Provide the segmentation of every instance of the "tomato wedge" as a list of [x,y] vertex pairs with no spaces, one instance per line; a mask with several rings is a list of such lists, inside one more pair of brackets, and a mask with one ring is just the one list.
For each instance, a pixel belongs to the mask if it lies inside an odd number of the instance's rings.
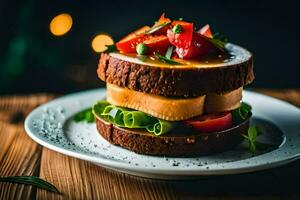
[[194,32],[193,35],[192,41],[190,46],[186,48],[181,48],[177,47],[176,50],[176,52],[180,58],[184,59],[199,58],[205,55],[218,52],[218,49],[204,36],[199,33]]
[[[151,28],[161,25],[165,23],[170,23],[171,21],[170,19],[165,17],[165,13],[163,13],[158,20]],[[152,33],[152,34],[157,35],[166,35],[167,31],[170,28],[170,24],[167,25],[160,29]]]
[[175,33],[170,29],[168,29],[167,34],[168,37],[170,42],[171,43],[175,46],[181,48],[188,48],[191,44],[192,39],[193,35],[193,23],[191,23],[183,21],[174,21],[172,24],[173,27],[178,24],[181,26],[181,32],[179,33]]
[[219,131],[221,131],[229,128],[232,127],[233,122],[232,120],[232,116],[231,112],[225,112],[221,113],[217,113],[209,114],[197,117],[190,120],[185,121],[186,123],[187,124],[191,126],[195,129],[202,133],[209,133]]
[[119,51],[123,53],[135,53],[137,44],[138,44],[151,37],[153,36],[146,34],[143,33],[151,28],[148,26],[144,26],[126,36],[116,43],[116,46]]
[[149,47],[149,51],[146,53],[149,55],[155,53],[153,52],[157,52],[163,55],[165,54],[167,50],[170,45],[170,43],[167,36],[163,35],[158,35],[160,36],[154,36],[149,39],[148,39],[142,42],[145,44]]
[[210,26],[211,25],[207,24],[204,26],[199,30],[198,29],[198,33],[199,33],[209,38],[213,38],[212,32],[211,31]]

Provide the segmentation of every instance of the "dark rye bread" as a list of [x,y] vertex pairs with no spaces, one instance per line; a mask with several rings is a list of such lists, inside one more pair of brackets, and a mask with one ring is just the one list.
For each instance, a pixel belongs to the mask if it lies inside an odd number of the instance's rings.
[[160,136],[156,136],[147,132],[135,129],[131,129],[121,128],[107,122],[100,118],[96,118],[96,127],[101,136],[111,143],[122,147],[140,154],[145,154],[161,156],[190,156],[207,155],[228,150],[231,149],[243,140],[242,134],[247,133],[250,116],[246,121],[234,127],[224,131],[206,134],[194,134],[189,136],[185,136],[176,134],[168,133]]
[[129,62],[112,56],[106,53],[102,53],[100,58],[97,72],[100,79],[106,82],[138,91],[159,95],[171,97],[193,97],[211,93],[221,93],[239,88],[252,82],[254,78],[252,54],[246,50],[238,46],[230,44],[228,47],[229,51],[236,57],[227,63],[222,63],[217,67],[195,68],[171,68],[152,66],[146,64]]

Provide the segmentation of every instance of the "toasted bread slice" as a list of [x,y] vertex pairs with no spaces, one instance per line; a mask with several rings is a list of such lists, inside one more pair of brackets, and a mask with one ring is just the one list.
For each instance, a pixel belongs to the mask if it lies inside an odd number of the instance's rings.
[[100,58],[97,72],[100,79],[108,83],[138,91],[152,94],[170,97],[195,97],[210,94],[218,94],[223,93],[237,89],[252,82],[254,78],[252,54],[243,48],[229,43],[228,49],[235,57],[227,62],[212,63],[208,64],[203,63],[191,65],[172,65],[149,62],[143,62],[136,58],[117,53],[102,53]]
[[[196,133],[192,131],[190,133],[179,133],[181,130],[175,130],[178,132],[170,132],[163,135],[157,136],[139,129],[133,129],[121,128],[107,122],[101,118],[96,117],[96,127],[101,136],[111,143],[122,147],[140,154],[156,155],[161,156],[194,156],[211,154],[228,150],[240,143],[243,139],[242,134],[246,133],[249,127],[250,115],[249,118],[243,122],[229,129],[212,133]],[[186,131],[187,130],[182,130],[182,132]]]

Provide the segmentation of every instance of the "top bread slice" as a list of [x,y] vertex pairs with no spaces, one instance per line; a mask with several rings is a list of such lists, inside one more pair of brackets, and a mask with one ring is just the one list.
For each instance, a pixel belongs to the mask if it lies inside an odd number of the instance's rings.
[[171,65],[166,67],[152,65],[146,62],[138,61],[133,62],[125,56],[120,56],[116,53],[102,53],[99,62],[97,72],[100,79],[108,83],[138,91],[162,96],[180,98],[186,98],[215,93],[219,94],[234,90],[250,83],[254,80],[253,65],[253,58],[251,53],[245,49],[236,45],[228,44],[226,47],[230,53],[235,57],[228,62],[220,63],[213,66],[182,67],[178,66],[175,67]]

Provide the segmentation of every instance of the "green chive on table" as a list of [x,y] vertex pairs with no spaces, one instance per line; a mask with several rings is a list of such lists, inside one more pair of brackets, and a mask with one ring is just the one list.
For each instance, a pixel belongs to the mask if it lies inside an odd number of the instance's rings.
[[[25,116],[36,107],[56,97],[55,95],[45,94],[35,94],[18,96],[14,95],[0,97],[0,176],[27,175],[38,176],[55,185],[62,194],[57,194],[27,186],[7,183],[0,183],[0,200],[9,199],[40,199],[44,200],[51,199],[126,199],[130,200],[135,199],[211,199],[209,200],[266,199],[274,200],[283,199],[300,199],[300,160],[278,168],[247,174],[210,177],[205,177],[195,180],[167,181],[141,178],[115,172],[102,168],[91,163],[66,156],[44,148],[30,139],[25,132],[23,125]],[[257,89],[255,90],[271,96],[282,99],[300,107],[300,90],[291,89],[289,90],[275,90]]]

